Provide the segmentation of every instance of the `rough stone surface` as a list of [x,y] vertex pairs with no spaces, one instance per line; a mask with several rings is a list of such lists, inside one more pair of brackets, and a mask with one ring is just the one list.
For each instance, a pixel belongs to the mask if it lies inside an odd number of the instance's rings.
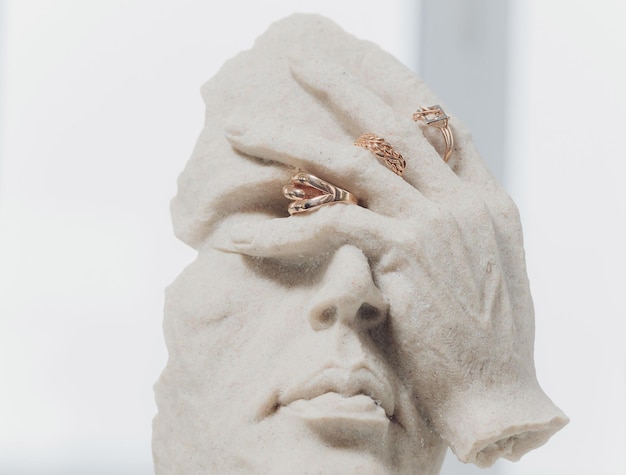
[[[350,36],[324,17],[297,14],[273,25],[252,47],[231,60],[201,89],[207,108],[206,121],[194,151],[179,180],[179,190],[171,205],[176,235],[198,250],[198,257],[167,290],[164,329],[170,359],[155,389],[159,412],[154,421],[153,450],[157,474],[233,473],[276,474],[438,474],[447,444],[462,461],[488,467],[500,456],[513,460],[542,444],[568,420],[543,392],[536,379],[533,359],[534,315],[526,272],[521,227],[516,207],[486,169],[463,125],[453,115],[450,123],[457,144],[447,165],[441,158],[443,142],[440,132],[411,120],[417,107],[440,103],[418,77],[377,46]],[[334,204],[306,214],[289,216],[281,188],[297,170],[311,173],[358,196],[359,205]],[[396,176],[368,151],[352,144],[365,131],[384,137],[408,160],[404,177]]]

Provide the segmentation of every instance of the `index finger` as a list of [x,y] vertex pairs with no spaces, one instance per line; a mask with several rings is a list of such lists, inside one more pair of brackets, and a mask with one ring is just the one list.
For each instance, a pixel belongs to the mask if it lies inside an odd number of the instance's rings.
[[353,244],[364,251],[368,256],[381,256],[388,248],[401,247],[406,243],[415,240],[415,233],[410,224],[391,217],[384,216],[365,208],[350,204],[338,203],[322,207],[309,213],[285,218],[274,218],[245,216],[229,223],[209,242],[213,247],[226,252],[233,252],[261,258],[310,259],[321,256],[347,243]]
[[421,193],[401,178],[379,163],[370,152],[354,145],[348,141],[336,142],[317,135],[313,135],[306,130],[293,130],[287,135],[279,125],[269,120],[262,125],[253,124],[249,126],[241,122],[247,120],[242,117],[237,125],[233,124],[226,136],[233,147],[247,155],[284,164],[312,174],[352,193],[357,197],[361,205],[382,214],[389,216],[407,217],[412,216],[425,200]]

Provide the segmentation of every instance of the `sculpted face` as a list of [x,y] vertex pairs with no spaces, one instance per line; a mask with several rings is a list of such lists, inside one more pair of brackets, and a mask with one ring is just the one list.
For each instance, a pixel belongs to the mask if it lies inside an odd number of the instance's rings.
[[[376,285],[367,257],[357,248],[347,244],[314,260],[251,259],[241,255],[205,249],[168,290],[166,311],[183,320],[177,324],[177,332],[185,332],[186,353],[196,359],[190,368],[183,364],[164,373],[163,379],[175,379],[177,391],[190,398],[179,397],[179,413],[194,413],[193,420],[175,435],[186,448],[185,457],[191,454],[211,473],[305,473],[346,474],[437,473],[445,447],[439,435],[431,431],[417,410],[409,389],[399,373],[388,320],[389,304]],[[210,402],[201,413],[190,406],[196,398]]]
[[[317,16],[295,15],[272,26],[250,49],[230,61],[202,88],[207,111],[204,129],[180,179],[178,193],[171,206],[176,235],[198,250],[198,257],[167,290],[164,328],[170,359],[155,389],[159,412],[154,422],[153,449],[157,474],[204,473],[235,474],[437,474],[447,444],[462,462],[489,467],[499,456],[514,460],[543,443],[568,422],[566,416],[545,396],[536,379],[533,360],[534,314],[526,272],[520,222],[516,207],[484,166],[468,132],[453,116],[449,121],[455,147],[447,152],[441,132],[411,119],[417,107],[440,102],[417,77],[378,47],[348,35],[330,22]],[[308,173],[351,193],[357,200],[289,217],[282,189],[296,172]],[[403,175],[397,175],[367,150],[353,144],[365,132],[380,135],[407,160]]]

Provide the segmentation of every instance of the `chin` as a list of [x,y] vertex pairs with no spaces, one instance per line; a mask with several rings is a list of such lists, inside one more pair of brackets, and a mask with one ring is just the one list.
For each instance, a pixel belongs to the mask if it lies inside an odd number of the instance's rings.
[[[298,430],[291,429],[279,434],[273,431],[268,434],[267,444],[261,444],[253,449],[241,447],[247,454],[235,458],[239,460],[238,467],[233,467],[233,471],[219,472],[228,473],[282,475],[316,475],[320,474],[329,475],[385,475],[411,473],[415,472],[401,471],[391,465],[385,458],[382,452],[381,444],[375,441],[360,441],[357,445],[337,446],[330,445],[316,435]],[[372,444],[378,450],[372,450]]]
[[312,475],[432,475],[438,473],[446,449],[438,445],[436,450],[422,447],[393,423],[385,436],[374,435],[371,431],[351,430],[349,424],[330,426],[324,429],[293,417],[277,414],[245,429],[245,435],[239,438],[239,443],[225,447],[225,451],[234,451],[223,460],[233,462],[229,468],[224,467],[218,472],[225,474]]

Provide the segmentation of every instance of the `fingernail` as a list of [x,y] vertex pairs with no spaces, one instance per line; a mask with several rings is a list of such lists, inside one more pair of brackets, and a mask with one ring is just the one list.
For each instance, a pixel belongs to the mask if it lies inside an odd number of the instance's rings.
[[245,135],[245,131],[243,129],[239,128],[230,128],[225,131],[225,136],[229,141],[238,139],[244,135]]
[[249,223],[240,223],[232,226],[230,233],[230,240],[237,248],[241,248],[248,247],[251,245],[255,235],[256,229],[254,226]]

